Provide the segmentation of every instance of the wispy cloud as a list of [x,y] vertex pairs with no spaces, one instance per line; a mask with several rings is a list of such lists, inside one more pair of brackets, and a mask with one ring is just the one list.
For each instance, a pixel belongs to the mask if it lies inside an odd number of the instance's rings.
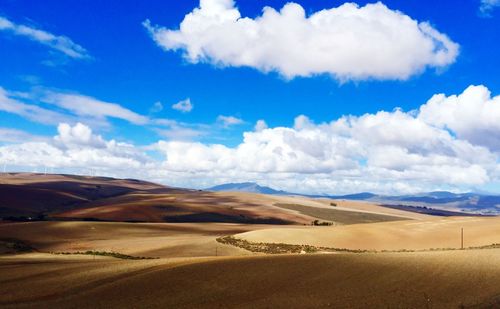
[[152,105],[150,109],[150,113],[157,113],[162,111],[164,107],[163,108],[163,104],[159,101],[156,102]]
[[78,122],[82,122],[97,127],[109,127],[108,118],[112,118],[121,119],[137,125],[143,125],[148,124],[152,121],[147,117],[134,112],[116,103],[106,102],[92,97],[74,93],[61,92],[39,88],[30,92],[19,92],[6,90],[0,86],[0,111],[2,111],[20,116],[33,122],[48,125],[56,125],[60,123],[69,123],[74,124]]
[[0,16],[0,31],[10,32],[15,35],[25,37],[31,40],[39,43],[59,52],[60,52],[68,57],[75,59],[90,59],[91,57],[86,49],[75,43],[68,37],[59,35],[55,35],[49,32],[30,26],[21,24],[17,24],[4,17]]
[[195,123],[187,123],[181,122],[171,119],[152,119],[152,124],[159,126],[153,130],[159,134],[159,135],[170,140],[180,140],[184,141],[191,140],[196,140],[204,136],[213,129],[210,125],[199,124]]
[[[80,123],[96,128],[111,128],[111,119],[119,119],[135,125],[141,126],[155,132],[160,136],[169,140],[177,140],[186,141],[203,139],[204,137],[217,138],[224,136],[227,128],[245,123],[242,119],[232,116],[219,115],[215,122],[207,124],[201,123],[182,122],[174,119],[156,117],[152,114],[144,115],[131,110],[117,103],[104,101],[94,97],[66,91],[41,87],[35,87],[26,92],[13,91],[0,87],[0,111],[17,115],[35,123],[56,126],[63,122],[73,126]],[[152,107],[159,111],[164,107],[158,102]],[[189,99],[183,101],[189,103]],[[76,126],[78,130],[82,126]]]
[[192,103],[191,102],[190,98],[188,98],[186,99],[181,101],[177,103],[172,105],[172,109],[185,113],[190,112],[194,107]]
[[41,107],[37,105],[25,103],[18,98],[16,98],[16,94],[8,91],[1,87],[0,88],[0,111],[2,111],[20,116],[34,122],[51,125],[56,125],[61,122],[73,122],[77,119],[69,115]]
[[241,119],[233,116],[229,116],[219,115],[217,118],[217,122],[223,126],[223,127],[227,128],[231,126],[236,125],[242,124],[245,122]]
[[79,94],[62,93],[54,92],[49,92],[41,98],[41,101],[55,105],[71,112],[78,116],[101,118],[102,119],[109,117],[125,120],[134,124],[146,124],[150,121],[147,117],[134,112],[116,103],[105,102],[92,97]]
[[32,134],[21,130],[9,128],[4,128],[0,127],[0,142],[17,143],[19,143],[29,141],[37,141],[37,142],[50,140],[50,137],[46,137]]
[[491,11],[500,6],[500,0],[481,0],[481,4],[479,9],[482,17],[491,17]]
[[201,137],[207,133],[204,131],[187,127],[177,125],[173,125],[167,129],[156,129],[155,131],[161,136],[170,140],[183,140],[181,141],[190,140],[195,140]]

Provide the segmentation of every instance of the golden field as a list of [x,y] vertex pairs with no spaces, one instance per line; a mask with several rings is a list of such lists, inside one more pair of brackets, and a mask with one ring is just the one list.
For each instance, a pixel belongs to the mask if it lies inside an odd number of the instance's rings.
[[[0,308],[235,308],[310,308],[315,307],[350,308],[492,308],[500,306],[500,249],[496,248],[500,242],[500,219],[496,217],[436,217],[387,208],[369,203],[308,198],[296,196],[273,196],[236,192],[213,192],[179,189],[130,180],[97,179],[56,175],[32,175],[18,174],[2,179],[0,186],[0,204],[3,213],[18,220],[0,220]],[[216,240],[224,235],[256,244],[311,246],[319,249],[317,253],[297,254],[269,254],[251,251]],[[310,226],[313,220],[328,222],[332,226]],[[462,227],[466,250],[455,250],[460,248]],[[25,218],[43,213],[43,221]],[[328,253],[320,248],[331,248]]]

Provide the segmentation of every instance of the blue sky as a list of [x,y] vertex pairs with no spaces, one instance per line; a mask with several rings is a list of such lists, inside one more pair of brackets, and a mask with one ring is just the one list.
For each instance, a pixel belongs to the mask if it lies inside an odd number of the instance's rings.
[[[347,64],[347,73],[339,73],[339,63],[331,59],[343,55],[327,51],[326,58],[314,64],[307,52],[316,52],[314,45],[305,48],[301,57],[294,52],[303,42],[293,34],[294,29],[281,29],[283,36],[292,35],[290,49],[274,47],[253,50],[248,64],[242,65],[242,50],[236,48],[241,40],[226,33],[210,33],[208,28],[193,36],[182,34],[182,44],[174,47],[172,39],[158,40],[167,30],[178,31],[185,16],[201,5],[199,1],[41,1],[1,0],[0,17],[12,24],[0,30],[0,85],[8,98],[58,113],[62,120],[42,121],[5,107],[13,103],[6,100],[0,112],[4,164],[12,169],[41,170],[43,160],[12,161],[16,150],[27,142],[45,143],[66,155],[71,147],[53,144],[61,134],[60,122],[74,127],[79,122],[91,131],[90,135],[108,142],[126,143],[133,149],[136,167],[155,166],[146,178],[177,185],[200,187],[226,181],[254,180],[280,187],[333,193],[357,191],[363,189],[387,192],[445,188],[459,190],[496,190],[498,167],[490,162],[472,162],[457,152],[450,156],[450,169],[459,168],[455,178],[438,177],[428,178],[410,172],[411,167],[389,167],[376,164],[371,154],[378,152],[371,148],[346,156],[358,163],[357,169],[341,165],[343,151],[322,150],[322,161],[338,160],[328,167],[300,160],[293,164],[313,164],[309,169],[301,170],[289,165],[250,169],[240,166],[230,169],[241,171],[230,176],[222,170],[213,175],[209,164],[196,168],[196,155],[216,157],[215,162],[224,162],[225,156],[209,147],[220,145],[229,151],[244,147],[244,133],[258,134],[262,129],[253,129],[258,120],[264,120],[268,129],[281,128],[300,130],[296,117],[304,114],[318,131],[322,126],[348,116],[376,115],[380,111],[393,112],[397,107],[406,112],[419,109],[435,94],[460,95],[471,85],[484,85],[493,98],[500,93],[500,28],[498,2],[490,0],[446,1],[383,1],[382,13],[388,16],[396,11],[417,23],[426,22],[447,39],[434,38],[434,50],[407,56],[404,52],[395,54],[394,62],[410,60],[411,72],[390,71],[390,58],[373,65],[381,70],[375,71],[361,58]],[[449,133],[454,142],[466,141],[472,147],[483,147],[493,162],[498,161],[496,141],[485,142],[476,134],[497,134],[496,127],[481,127],[476,131],[425,119],[427,125]],[[102,174],[121,176],[136,176],[142,174],[133,169],[106,168],[105,163],[95,162],[95,167],[84,157],[67,160],[74,163],[47,162],[50,168],[61,170],[75,168],[75,172],[93,169]],[[287,1],[240,1],[234,3],[241,16],[256,20],[266,5],[280,11]],[[112,104],[149,120],[137,121],[114,114],[93,115],[89,101],[78,101],[80,97]],[[67,39],[61,46],[47,43],[12,30],[19,25]],[[319,11],[343,6],[343,1],[296,1],[309,17]],[[184,151],[195,153],[192,161],[175,161],[175,142],[182,143]],[[436,64],[437,53],[448,40],[459,48],[454,53],[447,48],[447,59]],[[482,167],[475,181],[462,180],[467,163],[470,168]],[[186,56],[187,48],[205,44],[204,54],[195,59]],[[173,109],[172,105],[188,99],[192,105],[190,112]],[[365,167],[374,174],[366,183],[352,175],[362,172]],[[94,144],[77,141],[78,148],[101,149]],[[427,149],[416,153],[429,160],[435,153]],[[341,34],[330,39],[348,50],[349,46],[339,40]],[[392,172],[400,173],[401,169],[409,172],[391,181]],[[318,182],[336,176],[342,183]],[[357,1],[358,9],[374,2]],[[417,50],[426,42],[412,41]],[[209,154],[191,147],[208,147]],[[404,145],[405,151],[411,154],[415,147]],[[348,71],[359,64],[363,72]],[[271,59],[290,56],[290,62]],[[228,0],[206,0],[220,3],[227,6]],[[269,53],[268,58],[258,58],[260,52]],[[144,20],[150,20],[150,30],[143,25]],[[330,38],[318,35],[318,43]],[[161,142],[169,145],[161,149],[156,146]],[[264,37],[259,42],[275,44]],[[77,111],[68,105],[83,105]],[[385,172],[374,172],[370,169],[384,168]],[[75,95],[62,100],[60,94]],[[192,174],[180,175],[183,168]],[[325,133],[327,138],[341,133]],[[394,45],[380,47],[398,50]],[[365,143],[359,138],[354,138],[355,143]],[[273,24],[261,28],[270,30]],[[106,105],[96,105],[103,111]],[[429,62],[421,60],[429,55]],[[415,63],[424,63],[414,69]],[[350,27],[343,30],[349,35]]]

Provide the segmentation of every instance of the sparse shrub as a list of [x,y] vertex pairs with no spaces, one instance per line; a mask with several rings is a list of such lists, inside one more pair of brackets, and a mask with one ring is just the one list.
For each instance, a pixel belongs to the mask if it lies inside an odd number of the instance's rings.
[[158,258],[150,257],[142,257],[132,256],[116,252],[97,251],[93,251],[89,250],[84,252],[79,251],[75,252],[56,252],[52,254],[61,255],[84,255],[103,256],[107,256],[116,258],[121,259],[140,260],[149,259],[156,259]]
[[334,224],[331,222],[315,220],[313,221],[312,221],[311,225],[316,226],[330,226]]

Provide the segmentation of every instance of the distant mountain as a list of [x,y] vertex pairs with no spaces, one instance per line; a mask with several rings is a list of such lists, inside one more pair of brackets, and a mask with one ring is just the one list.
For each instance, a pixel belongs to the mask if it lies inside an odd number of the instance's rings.
[[264,186],[261,186],[256,183],[250,182],[246,182],[242,183],[230,183],[218,185],[205,190],[212,191],[223,191],[244,192],[255,193],[275,195],[294,195],[294,194]]
[[412,206],[431,207],[445,209],[455,209],[465,212],[489,214],[500,214],[500,196],[492,195],[487,195],[476,193],[455,193],[444,191],[436,191],[434,192],[423,193],[408,195],[391,196],[383,195],[378,195],[370,193],[363,193],[339,196],[328,196],[331,198],[339,199],[356,200],[369,201],[389,205],[401,205]]
[[234,191],[255,193],[277,195],[299,195],[316,198],[323,198],[364,201],[387,205],[398,206],[426,207],[446,210],[473,213],[489,214],[496,215],[500,214],[500,196],[476,193],[455,193],[444,191],[437,191],[406,195],[378,195],[373,193],[367,192],[343,195],[311,195],[292,193],[258,185],[257,183],[249,182],[243,183],[229,183],[216,186],[206,189],[210,191]]

